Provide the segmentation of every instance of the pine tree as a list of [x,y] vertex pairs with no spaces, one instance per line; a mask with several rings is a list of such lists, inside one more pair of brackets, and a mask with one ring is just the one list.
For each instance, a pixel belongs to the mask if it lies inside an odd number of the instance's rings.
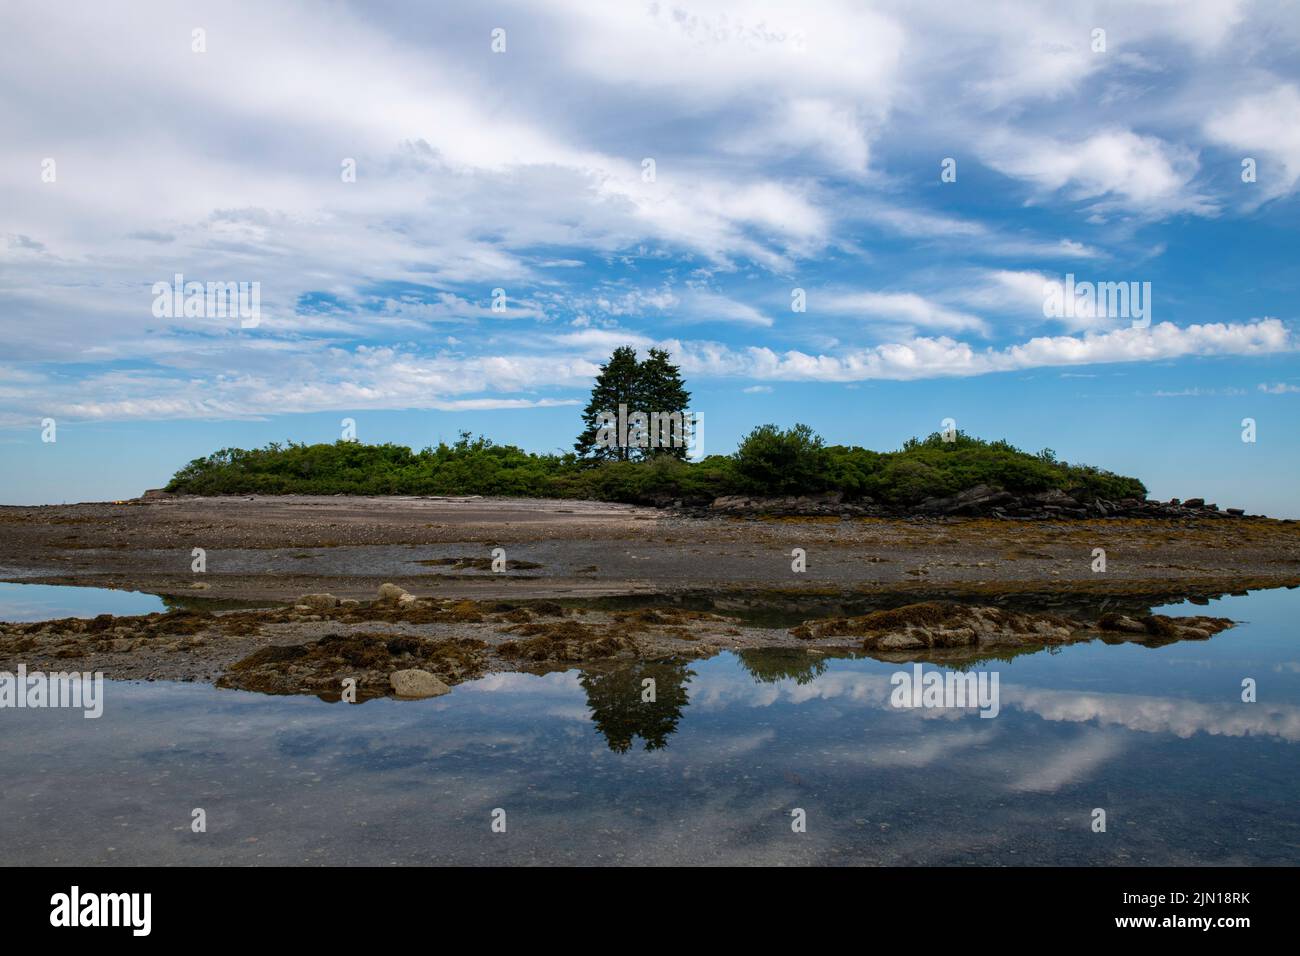
[[[664,454],[684,459],[687,454],[686,443],[690,424],[685,420],[691,396],[686,389],[678,367],[671,364],[667,350],[651,348],[646,359],[639,366],[638,410],[653,416],[674,414],[679,416],[673,426],[673,445],[648,448],[642,452],[647,457]],[[670,436],[667,431],[654,427],[652,418],[652,434],[667,441]]]
[[[591,461],[610,460],[626,461],[637,455],[643,458],[666,453],[682,459],[688,454],[685,444],[689,431],[685,417],[690,398],[678,367],[671,364],[667,350],[651,348],[646,359],[638,363],[633,347],[619,347],[599,370],[590,399],[582,414],[584,428],[574,445],[580,457]],[[610,445],[596,443],[603,412],[614,417],[614,433],[618,431],[619,405],[625,406],[629,420],[636,412],[646,415],[649,438],[675,439],[679,444],[666,447],[633,448],[621,443],[632,436],[620,436]],[[670,429],[654,428],[654,415],[680,415]]]
[[596,440],[602,413],[610,413],[617,417],[620,403],[628,407],[629,411],[637,405],[640,376],[635,349],[627,346],[616,348],[608,362],[601,366],[593,387],[590,400],[582,414],[584,429],[575,443],[575,448],[580,457],[593,460],[629,460],[631,450],[627,447],[598,445]]

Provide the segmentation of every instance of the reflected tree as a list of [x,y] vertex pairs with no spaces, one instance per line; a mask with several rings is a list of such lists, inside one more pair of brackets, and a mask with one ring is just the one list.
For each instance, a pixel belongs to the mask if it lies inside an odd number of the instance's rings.
[[824,658],[796,648],[762,648],[737,651],[741,664],[758,683],[771,683],[792,678],[799,684],[809,683],[825,671],[828,664]]
[[[668,738],[675,732],[683,710],[689,703],[686,684],[694,674],[684,662],[667,661],[639,661],[612,671],[582,671],[579,680],[585,691],[596,728],[606,739],[611,750],[623,754],[630,750],[636,737],[644,740],[644,750],[651,751],[666,747]],[[654,679],[654,701],[646,701],[644,681],[648,678]]]

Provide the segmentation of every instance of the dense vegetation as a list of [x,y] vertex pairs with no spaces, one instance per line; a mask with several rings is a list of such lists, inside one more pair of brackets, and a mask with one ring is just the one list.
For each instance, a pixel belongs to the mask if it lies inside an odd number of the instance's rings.
[[1060,461],[1050,449],[1031,455],[1003,441],[988,442],[959,433],[949,442],[937,433],[923,440],[911,439],[898,451],[878,452],[855,446],[828,446],[804,424],[785,430],[767,424],[752,431],[733,455],[714,455],[693,463],[667,454],[627,461],[591,461],[574,454],[534,454],[463,432],[457,442],[417,451],[393,444],[369,445],[345,441],[328,444],[272,444],[257,450],[225,449],[193,461],[176,473],[166,490],[194,494],[440,494],[578,498],[626,502],[703,501],[730,494],[804,494],[835,490],[848,500],[870,499],[901,508],[931,497],[951,495],[981,483],[1019,494],[1058,488],[1084,499],[1144,497],[1147,490],[1139,480]]

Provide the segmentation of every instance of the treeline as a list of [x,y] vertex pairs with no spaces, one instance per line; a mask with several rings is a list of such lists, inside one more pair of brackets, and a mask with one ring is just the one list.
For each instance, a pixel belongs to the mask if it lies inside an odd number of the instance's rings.
[[828,446],[804,424],[785,430],[767,424],[751,431],[733,455],[714,455],[693,463],[667,454],[635,461],[590,461],[573,454],[536,454],[463,432],[457,442],[417,451],[396,444],[368,445],[345,441],[328,444],[273,443],[259,449],[224,449],[180,468],[167,486],[168,491],[201,495],[244,494],[464,495],[574,498],[632,503],[656,503],[678,499],[702,504],[724,495],[785,495],[840,491],[847,501],[868,499],[899,509],[984,484],[1022,495],[1059,488],[1079,500],[1141,498],[1147,493],[1141,481],[1092,467],[1061,462],[1049,448],[1031,455],[1003,441],[985,441],[959,433],[947,440],[937,432],[924,440],[912,439],[896,452],[878,452],[855,446]]

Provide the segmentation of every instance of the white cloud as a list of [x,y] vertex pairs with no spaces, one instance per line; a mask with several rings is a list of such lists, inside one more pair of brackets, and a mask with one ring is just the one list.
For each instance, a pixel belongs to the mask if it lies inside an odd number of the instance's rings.
[[905,380],[977,375],[1034,368],[1159,360],[1198,355],[1261,355],[1293,350],[1296,345],[1288,329],[1277,319],[1268,318],[1245,324],[1218,323],[1181,327],[1165,322],[1144,329],[1128,328],[1079,336],[1040,337],[1004,348],[979,349],[947,337],[916,339],[845,352],[839,355],[810,355],[794,350],[779,353],[765,346],[734,350],[716,343],[675,343],[675,350],[687,372],[720,375],[738,375],[771,380],[804,380],[846,382],[876,379]]
[[816,296],[812,305],[813,310],[883,319],[923,329],[954,332],[969,331],[987,334],[988,329],[985,322],[978,316],[950,308],[913,293],[891,293],[867,291]]
[[989,165],[1007,175],[1029,181],[1042,191],[1062,191],[1074,201],[1095,200],[1097,208],[1105,209],[1117,205],[1157,215],[1183,211],[1207,214],[1215,212],[1215,204],[1190,186],[1199,166],[1195,153],[1186,147],[1167,143],[1154,136],[1143,136],[1126,129],[1107,129],[1078,140],[1067,140],[1024,131],[1013,133],[1006,130],[990,135],[981,146],[981,155]]
[[[509,53],[492,55],[480,12],[452,3],[431,19],[419,4],[341,5],[326,18],[308,2],[176,5],[144,0],[119,9],[92,2],[0,7],[0,83],[26,92],[0,102],[5,141],[0,161],[0,349],[16,371],[0,383],[0,413],[26,422],[37,407],[94,417],[243,415],[341,407],[439,407],[438,403],[568,401],[531,390],[579,388],[615,343],[647,348],[672,326],[711,322],[729,343],[685,342],[681,348],[702,373],[835,379],[979,374],[1016,368],[1208,354],[1255,354],[1291,344],[1281,324],[1213,325],[1030,340],[996,320],[1041,308],[1040,269],[1131,252],[1118,238],[1068,221],[1034,228],[981,204],[945,205],[949,195],[912,188],[915,157],[974,154],[1035,186],[1042,202],[1064,197],[1089,203],[1091,214],[1212,212],[1198,185],[1198,135],[1263,156],[1261,194],[1295,187],[1300,93],[1268,72],[1288,19],[1279,5],[1188,3],[1174,17],[1163,0],[1107,10],[1114,59],[1087,50],[1092,11],[1007,0],[996,11],[889,1],[868,7],[850,0],[687,0],[673,4],[598,4],[567,0],[508,5]],[[932,273],[917,292],[844,293],[821,306],[890,327],[886,345],[846,349],[843,334],[774,306],[776,289],[826,287],[873,259],[865,237],[883,232],[892,252],[951,255],[963,271],[990,257],[1015,260],[971,289],[936,292]],[[208,321],[161,323],[150,315],[149,286],[173,276],[262,282],[264,321],[254,333]],[[1235,40],[1250,41],[1257,68],[1235,80]],[[992,350],[957,341],[961,333],[1003,335]],[[208,32],[208,53],[190,51],[196,16]],[[41,183],[39,160],[57,160],[58,182]],[[509,297],[504,316],[486,306],[496,286]],[[357,159],[357,182],[340,181],[343,158]],[[1105,95],[1113,113],[1099,130],[1095,101]],[[1199,79],[1194,106],[1179,65]],[[656,180],[643,181],[641,160],[656,158]],[[793,340],[814,353],[774,350]]]
[[1239,150],[1257,160],[1257,182],[1250,186],[1243,184],[1243,188],[1257,188],[1266,199],[1289,193],[1300,179],[1300,89],[1294,84],[1284,84],[1266,92],[1244,96],[1229,108],[1216,114],[1205,123],[1205,133],[1215,140]]

